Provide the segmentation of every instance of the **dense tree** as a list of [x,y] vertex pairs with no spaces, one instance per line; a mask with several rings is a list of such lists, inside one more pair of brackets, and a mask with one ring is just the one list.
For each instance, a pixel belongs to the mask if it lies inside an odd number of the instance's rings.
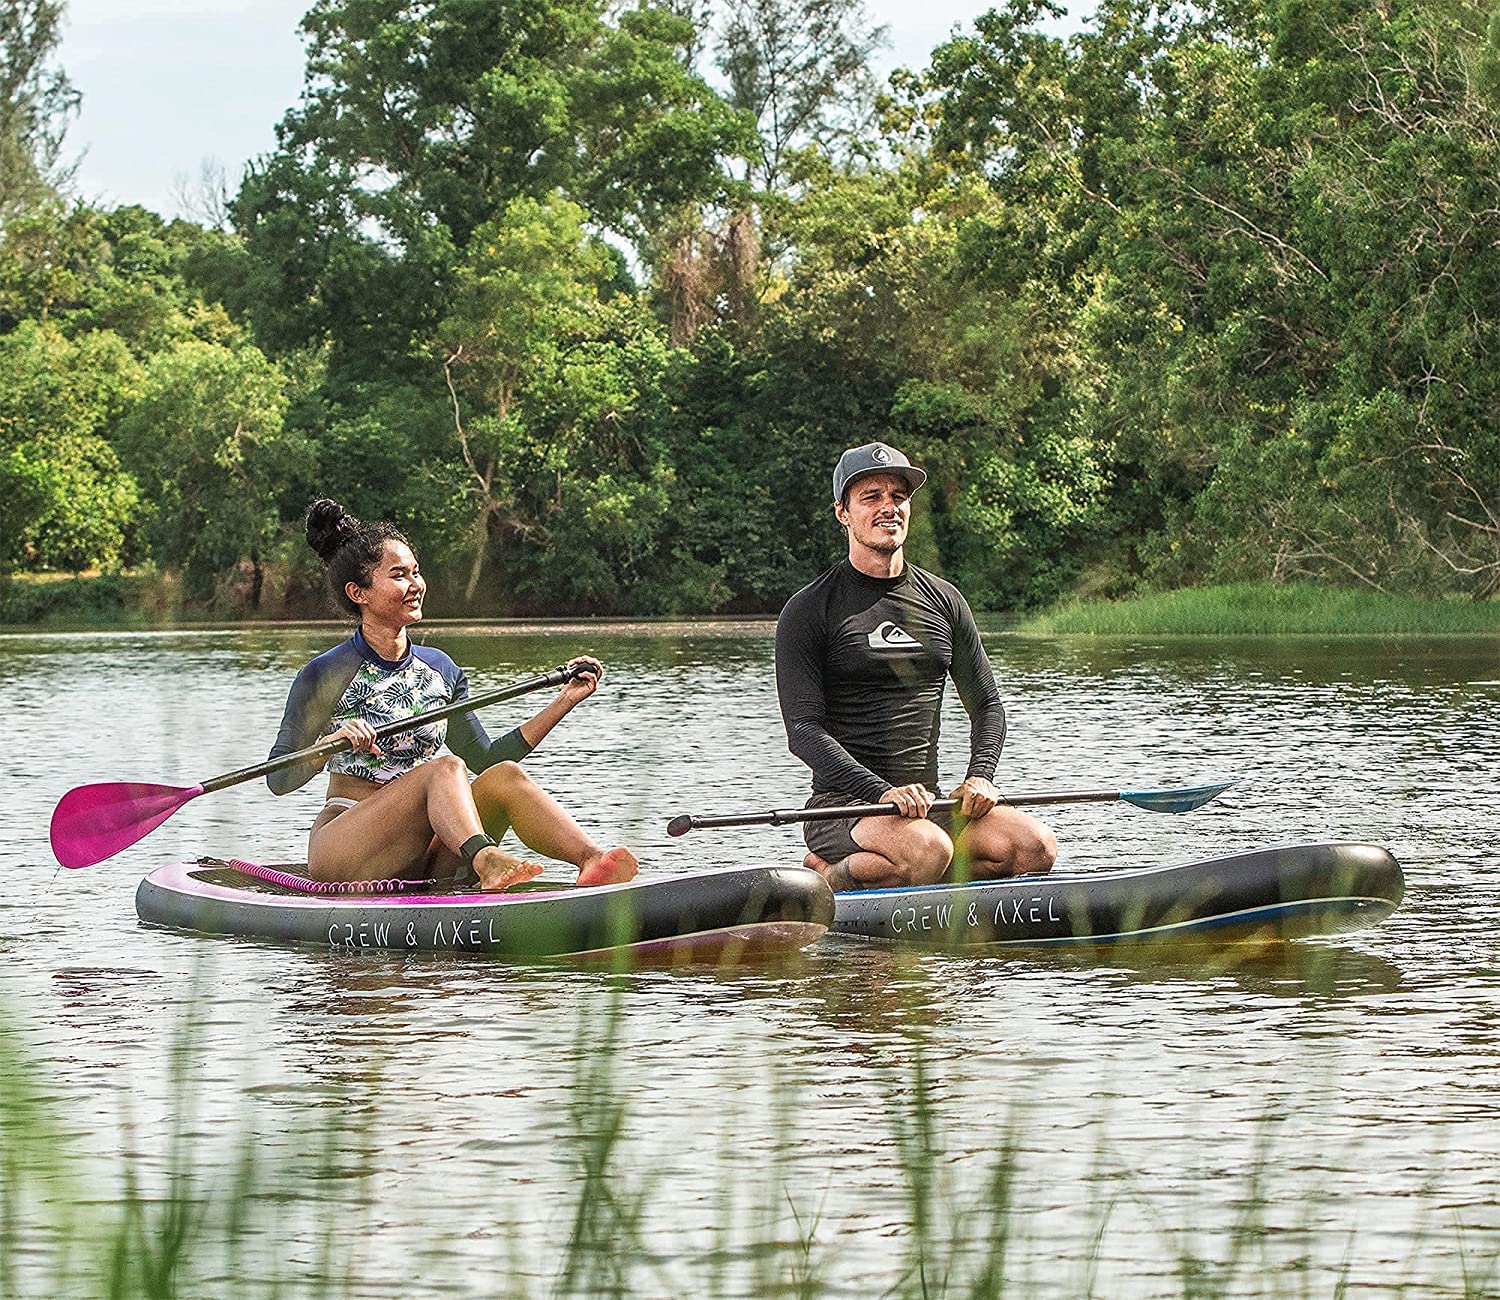
[[[872,34],[855,0],[669,0],[623,10],[590,0],[319,0],[310,13],[307,92],[234,198],[230,230],[68,205],[41,189],[0,221],[0,567],[114,565],[147,558],[183,571],[200,600],[268,582],[310,491],[327,491],[410,530],[448,608],[492,612],[766,610],[839,554],[827,473],[842,447],[875,436],[897,441],[932,472],[910,547],[915,560],[956,578],[976,604],[1014,608],[1063,595],[1246,577],[1301,577],[1482,597],[1500,591],[1500,375],[1493,363],[1500,297],[1500,23],[1479,0],[1102,2],[1087,30],[1057,38],[1051,0],[1010,0],[893,82],[877,129],[862,113]],[[694,69],[716,47],[729,86],[716,96]]]
[[279,127],[280,149],[250,174],[231,211],[256,267],[247,287],[258,339],[274,351],[327,336],[334,344],[333,370],[371,378],[424,351],[445,306],[455,268],[467,254],[476,231],[521,197],[543,202],[556,192],[581,206],[593,226],[634,244],[649,263],[657,240],[684,207],[724,200],[732,187],[721,161],[751,147],[752,127],[684,66],[681,54],[694,37],[690,23],[657,6],[628,10],[609,24],[598,0],[541,0],[528,4],[495,4],[485,0],[318,0],[304,21],[310,48],[305,99]]
[[153,357],[146,370],[139,395],[122,418],[116,437],[121,456],[143,486],[151,505],[146,525],[152,551],[161,563],[181,569],[192,592],[205,597],[244,560],[250,565],[249,607],[257,608],[264,579],[264,552],[280,531],[282,496],[295,480],[306,481],[313,467],[310,449],[298,433],[283,428],[287,399],[284,376],[254,347],[229,348],[193,340],[175,346]]
[[1324,0],[1268,8],[1225,2],[1186,11],[1106,0],[1092,29],[1066,46],[1027,27],[1050,5],[1025,3],[978,20],[977,31],[937,52],[926,87],[935,92],[935,146],[983,174],[1035,242],[1022,267],[1021,293],[1050,293],[1083,357],[1084,433],[1113,457],[1115,532],[1156,580],[1308,574],[1399,587],[1450,586],[1486,595],[1500,583],[1490,506],[1500,495],[1493,454],[1493,368],[1484,363],[1494,316],[1496,110],[1483,91],[1490,47],[1482,6],[1398,4],[1380,9]]
[[523,504],[526,480],[540,474],[560,479],[571,471],[571,448],[536,428],[522,404],[523,393],[553,389],[569,354],[585,337],[613,258],[583,231],[581,208],[564,200],[515,199],[500,217],[476,230],[468,259],[457,269],[451,312],[437,330],[442,369],[452,405],[454,430],[471,492],[477,502],[473,559],[465,593],[471,598],[477,586],[492,530],[543,544],[548,538],[547,522]]
[[61,163],[67,124],[79,105],[79,95],[54,60],[61,37],[61,23],[64,6],[61,0],[3,0],[0,4],[0,225],[51,197],[69,172]]
[[140,368],[121,339],[109,333],[91,333],[74,343],[49,326],[28,320],[0,338],[0,571],[18,567],[80,570],[95,566],[111,568],[132,557],[131,537],[139,496],[135,480],[124,469],[104,434],[132,401],[140,381]]
[[870,25],[862,0],[727,0],[727,17],[718,41],[717,63],[728,83],[729,101],[754,119],[760,136],[750,175],[758,190],[771,191],[784,186],[787,155],[798,147],[818,146],[823,153],[853,155],[870,150],[875,86],[870,59],[886,42],[886,27]]

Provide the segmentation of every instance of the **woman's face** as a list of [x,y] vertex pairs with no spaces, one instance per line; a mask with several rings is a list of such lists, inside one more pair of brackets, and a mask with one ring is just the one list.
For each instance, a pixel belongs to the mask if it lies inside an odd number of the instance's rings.
[[384,544],[381,559],[374,567],[368,587],[361,587],[356,583],[347,584],[346,590],[351,600],[360,606],[363,618],[394,628],[404,627],[421,620],[426,584],[419,570],[416,558],[410,548],[402,542],[388,540]]

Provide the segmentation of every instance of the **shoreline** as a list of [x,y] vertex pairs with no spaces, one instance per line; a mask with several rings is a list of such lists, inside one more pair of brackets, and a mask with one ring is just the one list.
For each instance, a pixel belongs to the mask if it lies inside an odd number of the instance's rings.
[[[1144,594],[1119,600],[1080,600],[1032,615],[1001,611],[975,611],[982,633],[1022,637],[1167,637],[1200,638],[1253,636],[1400,637],[1488,636],[1500,632],[1500,598],[1477,602],[1395,595],[1351,588],[1298,584],[1242,583]],[[285,611],[264,615],[228,615],[205,610],[199,618],[174,599],[161,600],[163,584],[146,575],[48,576],[45,581],[0,579],[0,635],[43,633],[154,633],[234,631],[257,629],[341,630],[350,624],[332,615],[299,615]],[[564,614],[555,617],[467,613],[426,618],[423,625],[460,635],[522,634],[570,631],[661,632],[712,635],[775,628],[776,610],[756,613]]]
[[1118,601],[1089,601],[1067,604],[1024,620],[1015,631],[1022,637],[1071,636],[1104,637],[1236,637],[1240,636],[1405,637],[1478,636],[1500,633],[1500,601],[1473,602],[1393,595],[1348,588],[1298,584],[1242,583],[1146,594]]

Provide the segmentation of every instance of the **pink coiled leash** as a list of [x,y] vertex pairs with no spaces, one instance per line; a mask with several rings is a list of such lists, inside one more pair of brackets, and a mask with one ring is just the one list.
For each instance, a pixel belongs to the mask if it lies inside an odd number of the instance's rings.
[[331,894],[396,893],[411,889],[430,887],[430,882],[393,878],[354,882],[348,881],[325,882],[238,859],[228,859],[226,865],[243,874],[296,891],[314,894]]

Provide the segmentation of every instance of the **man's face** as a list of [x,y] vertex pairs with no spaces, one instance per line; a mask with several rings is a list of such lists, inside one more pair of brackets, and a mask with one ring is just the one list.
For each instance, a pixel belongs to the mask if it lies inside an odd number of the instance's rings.
[[900,549],[906,540],[910,517],[910,492],[905,480],[898,475],[879,473],[860,477],[848,488],[844,504],[835,506],[836,517],[848,529],[852,543],[879,553],[891,554]]

